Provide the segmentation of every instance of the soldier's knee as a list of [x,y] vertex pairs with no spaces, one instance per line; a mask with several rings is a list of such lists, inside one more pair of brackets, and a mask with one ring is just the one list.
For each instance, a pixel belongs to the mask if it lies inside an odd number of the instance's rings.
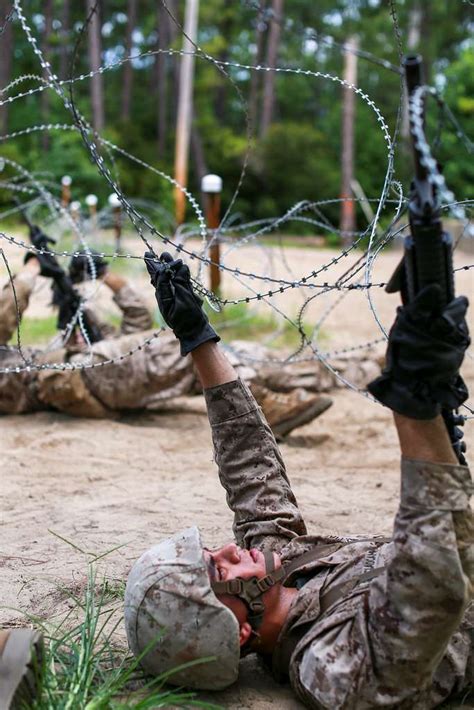
[[111,412],[95,397],[91,394],[84,381],[79,370],[66,370],[62,371],[52,370],[45,370],[39,373],[38,382],[38,398],[46,405],[73,416],[81,416],[93,418],[107,418],[111,416]]

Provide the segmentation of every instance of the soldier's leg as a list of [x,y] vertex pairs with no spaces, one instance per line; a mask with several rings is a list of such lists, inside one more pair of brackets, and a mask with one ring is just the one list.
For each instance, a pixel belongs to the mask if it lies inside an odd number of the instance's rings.
[[326,396],[310,394],[300,387],[288,393],[275,392],[262,385],[252,382],[249,386],[254,397],[261,408],[277,440],[281,440],[293,430],[310,422],[325,412],[332,404],[332,399]]
[[[51,369],[46,369],[38,372],[38,380],[37,391],[39,399],[44,406],[74,416],[93,418],[107,418],[113,415],[90,391],[83,378],[81,370],[75,370],[67,369],[63,370]],[[51,354],[49,358],[51,362],[60,362],[65,360],[65,351],[58,351]]]

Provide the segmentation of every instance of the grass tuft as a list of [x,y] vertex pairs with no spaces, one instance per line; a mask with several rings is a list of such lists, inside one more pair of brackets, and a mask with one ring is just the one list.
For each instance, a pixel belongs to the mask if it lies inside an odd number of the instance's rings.
[[41,694],[27,710],[147,710],[158,708],[204,708],[208,710],[221,710],[220,706],[199,699],[195,693],[181,688],[171,688],[165,683],[174,673],[212,659],[201,659],[182,665],[155,678],[146,677],[140,667],[140,661],[160,639],[159,635],[138,659],[129,653],[129,649],[118,643],[115,633],[123,623],[123,601],[125,584],[122,580],[98,579],[96,562],[124,545],[119,545],[101,554],[87,551],[52,530],[52,534],[86,557],[88,573],[85,582],[67,593],[71,608],[55,626],[36,617],[28,617],[32,624],[43,633],[45,641],[45,653],[39,666],[35,670]]
[[[216,312],[208,307],[205,307],[211,322],[217,331],[226,341],[235,340],[243,340],[256,341],[264,344],[268,347],[277,349],[286,347],[293,348],[298,346],[302,340],[298,329],[285,319],[254,310],[245,303],[227,305],[221,312]],[[308,338],[311,334],[312,328],[305,322],[302,327]]]
[[[28,710],[124,710],[128,708],[147,710],[152,708],[195,707],[217,710],[218,706],[199,700],[194,692],[166,687],[165,683],[170,673],[151,679],[145,677],[139,666],[139,659],[134,658],[126,649],[120,647],[114,639],[114,633],[122,622],[124,584],[105,579],[99,582],[94,564],[89,562],[87,583],[81,600],[70,594],[74,606],[55,627],[36,619],[31,619],[35,626],[43,631],[45,639],[45,654],[40,667],[36,671],[42,693]],[[175,671],[181,670],[186,666],[182,666]]]
[[[57,334],[57,314],[41,318],[36,318],[25,316],[21,319],[20,334],[22,344],[26,345],[41,344],[46,343],[53,339]],[[15,346],[17,342],[17,329],[8,343]]]

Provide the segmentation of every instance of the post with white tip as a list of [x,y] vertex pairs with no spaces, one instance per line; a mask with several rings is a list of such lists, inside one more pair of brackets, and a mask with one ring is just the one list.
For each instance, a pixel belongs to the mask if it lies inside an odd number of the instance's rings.
[[85,199],[85,201],[89,211],[89,217],[91,225],[95,228],[97,223],[97,209],[98,199],[96,195],[92,194],[88,194]]
[[61,179],[61,203],[63,207],[68,208],[71,198],[71,192],[72,178],[68,175],[64,175]]
[[201,189],[205,196],[206,206],[205,204],[206,218],[208,230],[209,257],[211,261],[210,270],[210,290],[218,296],[220,289],[221,276],[219,267],[220,263],[220,250],[219,237],[215,235],[215,230],[219,228],[220,220],[221,197],[222,187],[222,179],[217,175],[213,174],[209,174],[202,177]]
[[78,201],[73,201],[70,205],[70,212],[71,216],[74,221],[74,222],[79,223],[81,216],[81,203]]
[[113,225],[115,237],[115,253],[121,253],[121,245],[122,223],[122,213],[120,200],[116,194],[113,193],[109,196],[108,201],[109,205],[112,209],[113,219]]

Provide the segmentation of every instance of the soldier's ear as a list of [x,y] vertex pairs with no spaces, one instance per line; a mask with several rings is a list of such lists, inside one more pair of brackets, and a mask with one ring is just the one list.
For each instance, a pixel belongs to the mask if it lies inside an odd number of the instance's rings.
[[241,648],[247,642],[250,637],[252,633],[252,628],[250,624],[246,621],[240,625],[239,636],[239,641]]

